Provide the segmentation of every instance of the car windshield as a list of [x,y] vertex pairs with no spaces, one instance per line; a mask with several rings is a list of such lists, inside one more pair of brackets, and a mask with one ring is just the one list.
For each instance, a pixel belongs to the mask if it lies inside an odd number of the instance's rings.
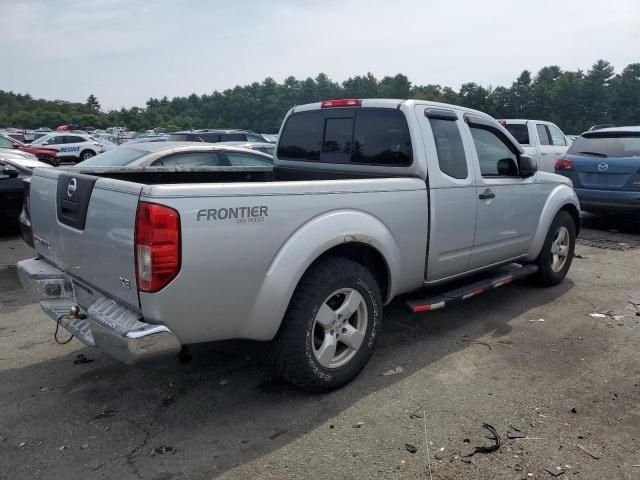
[[140,158],[148,153],[147,151],[130,148],[119,147],[95,156],[87,160],[83,161],[76,165],[83,168],[88,166],[99,167],[122,166],[126,165]]
[[51,135],[46,135],[44,136],[43,136],[34,140],[31,144],[32,145],[39,145],[43,144],[53,136]]
[[607,134],[603,133],[578,137],[571,146],[567,153],[571,154],[604,157],[616,157],[621,158],[636,157],[640,157],[640,132],[629,133],[629,132],[612,133]]

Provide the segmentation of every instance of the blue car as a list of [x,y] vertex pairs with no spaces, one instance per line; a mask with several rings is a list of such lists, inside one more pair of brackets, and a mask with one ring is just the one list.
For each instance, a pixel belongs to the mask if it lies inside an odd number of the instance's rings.
[[571,179],[583,210],[594,213],[620,213],[640,215],[640,126],[607,128],[584,133],[576,139],[564,156],[556,161],[555,172]]

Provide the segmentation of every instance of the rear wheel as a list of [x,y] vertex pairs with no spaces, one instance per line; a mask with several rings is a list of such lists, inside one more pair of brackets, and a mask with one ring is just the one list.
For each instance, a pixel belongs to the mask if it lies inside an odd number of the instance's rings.
[[311,267],[303,277],[294,294],[273,347],[273,354],[276,371],[287,381],[307,391],[320,392],[333,390],[351,381],[363,368],[372,354],[377,335],[380,330],[382,313],[382,302],[378,285],[370,271],[354,261],[339,257],[327,257]]
[[567,273],[571,265],[575,249],[576,229],[575,224],[570,214],[563,210],[558,213],[551,225],[541,251],[536,261],[539,268],[538,279],[543,286],[552,286],[557,284],[563,280]]
[[95,154],[93,151],[89,150],[86,150],[82,151],[79,157],[80,161],[84,161],[89,159],[95,156]]

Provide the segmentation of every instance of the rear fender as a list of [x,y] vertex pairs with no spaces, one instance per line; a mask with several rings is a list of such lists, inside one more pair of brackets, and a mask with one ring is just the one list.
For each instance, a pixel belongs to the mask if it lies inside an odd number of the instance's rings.
[[543,245],[552,222],[560,210],[569,206],[574,207],[580,213],[580,205],[575,191],[568,185],[562,184],[556,186],[549,194],[541,213],[537,229],[529,248],[526,260],[533,261],[538,257]]
[[347,243],[362,243],[370,245],[381,253],[387,265],[389,276],[389,283],[387,301],[394,297],[394,279],[398,277],[401,270],[401,257],[399,248],[390,230],[377,218],[363,211],[351,210],[338,210],[324,213],[303,224],[282,246],[276,254],[267,272],[263,283],[257,295],[250,317],[243,328],[246,337],[269,339],[273,338],[277,332],[295,289],[304,273],[315,260],[333,247]]

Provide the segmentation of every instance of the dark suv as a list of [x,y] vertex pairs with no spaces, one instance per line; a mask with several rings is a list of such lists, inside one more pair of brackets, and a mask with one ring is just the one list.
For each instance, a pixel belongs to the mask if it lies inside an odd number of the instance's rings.
[[171,133],[167,141],[177,141],[200,142],[214,143],[234,141],[247,142],[268,142],[265,138],[260,135],[250,131],[243,130],[205,129],[199,129],[197,130],[183,131]]

